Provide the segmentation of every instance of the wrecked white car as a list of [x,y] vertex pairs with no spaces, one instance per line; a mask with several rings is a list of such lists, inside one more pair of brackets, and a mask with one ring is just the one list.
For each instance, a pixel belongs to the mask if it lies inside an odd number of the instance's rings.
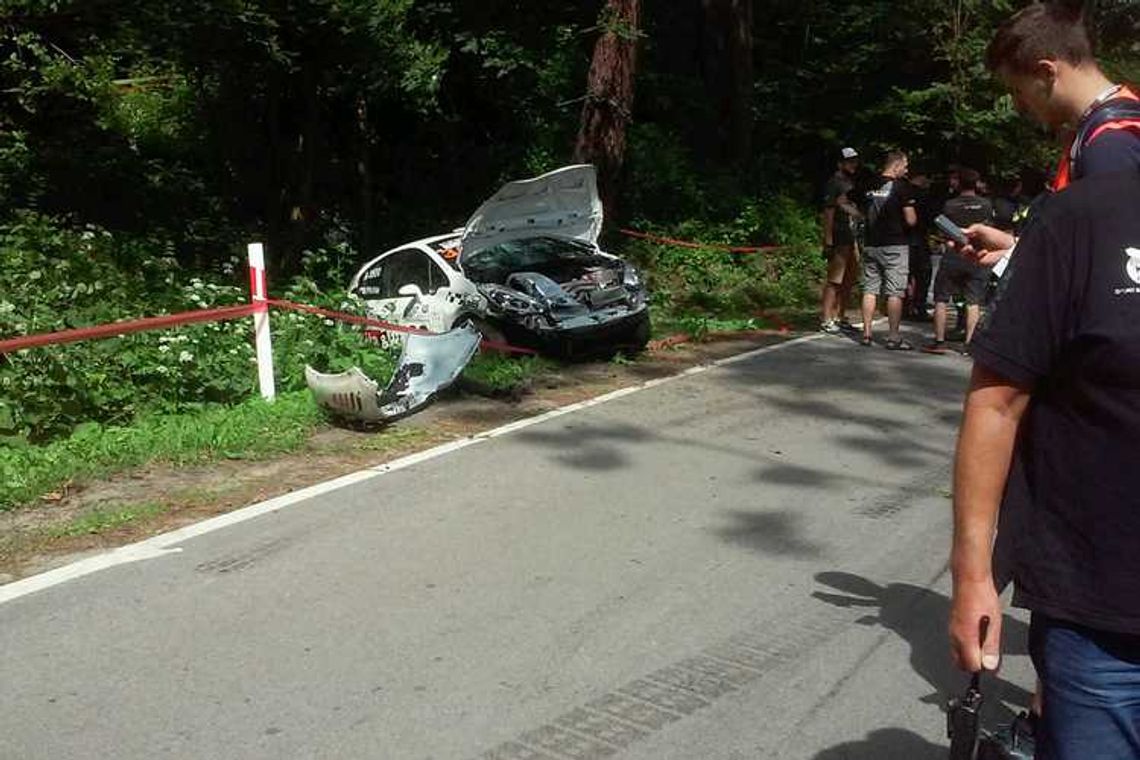
[[577,356],[643,348],[649,339],[650,326],[645,283],[635,267],[597,247],[602,223],[602,209],[592,165],[569,166],[536,178],[507,184],[477,210],[463,230],[418,240],[386,252],[364,264],[350,283],[350,291],[362,299],[370,316],[385,322],[428,330],[432,335],[407,335],[403,339],[403,353],[393,380],[384,391],[358,370],[328,376],[307,367],[306,379],[318,402],[339,416],[369,422],[389,421],[421,409],[458,378],[478,347],[480,338],[565,356]]
[[349,290],[364,300],[368,313],[378,319],[441,333],[471,319],[486,338],[564,356],[612,352],[617,349],[641,350],[649,339],[650,326],[645,283],[636,268],[621,259],[601,250],[597,242],[602,226],[602,209],[592,165],[565,167],[536,178],[508,183],[477,210],[462,231],[416,241],[388,251],[366,263],[353,278]]

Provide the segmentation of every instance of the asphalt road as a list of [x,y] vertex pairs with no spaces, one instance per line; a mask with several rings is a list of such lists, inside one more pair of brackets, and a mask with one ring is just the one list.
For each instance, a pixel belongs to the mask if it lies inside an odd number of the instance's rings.
[[[965,681],[949,667],[943,630],[948,606],[949,466],[968,362],[960,357],[893,353],[829,336],[792,345],[567,414],[178,543],[178,552],[118,565],[0,603],[0,759],[171,758],[579,759],[609,757],[651,760],[805,759],[934,760],[945,756],[943,701]],[[1009,621],[1006,669],[989,694],[992,720],[1027,698],[1023,619]]]

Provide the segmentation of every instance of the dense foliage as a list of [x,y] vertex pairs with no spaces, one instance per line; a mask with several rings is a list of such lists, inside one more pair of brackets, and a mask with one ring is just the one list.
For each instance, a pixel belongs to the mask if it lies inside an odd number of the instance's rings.
[[[273,294],[340,308],[355,308],[340,290],[359,261],[377,249],[459,224],[499,182],[563,165],[572,155],[595,40],[614,26],[601,0],[285,0],[176,0],[160,3],[119,0],[0,0],[0,335],[20,334],[244,301],[243,243],[256,239],[269,244]],[[760,308],[809,299],[821,273],[813,217],[818,188],[841,144],[853,144],[869,155],[893,145],[907,148],[931,170],[962,160],[995,175],[1045,167],[1053,146],[1019,117],[980,64],[981,52],[997,23],[1026,0],[869,0],[855,4],[824,0],[643,3],[640,30],[621,30],[640,44],[623,179],[610,227],[627,225],[710,242],[793,244],[781,255],[753,257],[625,243],[610,230],[608,241],[651,269],[656,307],[679,315],[748,316]],[[247,398],[254,388],[248,325],[245,320],[0,357],[0,436],[10,443],[54,439],[84,422],[117,423],[154,411],[175,412]],[[393,358],[371,350],[356,331],[293,314],[275,319],[279,374],[285,387],[299,387],[303,362],[335,368],[354,362],[383,377]],[[1102,0],[1095,4],[1106,59],[1118,74],[1136,79],[1140,28],[1132,1]]]

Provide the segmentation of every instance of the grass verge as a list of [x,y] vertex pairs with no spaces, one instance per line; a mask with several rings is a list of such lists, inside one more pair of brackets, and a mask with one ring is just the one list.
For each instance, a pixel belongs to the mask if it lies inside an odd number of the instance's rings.
[[257,398],[233,407],[217,407],[200,412],[149,418],[129,427],[82,426],[68,438],[44,446],[0,448],[0,510],[11,510],[80,479],[103,477],[135,467],[161,461],[182,465],[207,462],[221,458],[255,458],[296,450],[304,444],[312,430],[323,417],[307,390],[282,395],[272,404]]
[[146,503],[94,510],[61,524],[53,525],[44,531],[48,538],[72,538],[82,536],[103,534],[134,523],[138,521],[157,517],[168,511],[168,505],[155,502]]
[[465,384],[479,394],[493,396],[510,396],[527,387],[537,376],[556,367],[556,363],[548,359],[537,356],[511,356],[495,353],[478,354],[465,369],[462,376]]

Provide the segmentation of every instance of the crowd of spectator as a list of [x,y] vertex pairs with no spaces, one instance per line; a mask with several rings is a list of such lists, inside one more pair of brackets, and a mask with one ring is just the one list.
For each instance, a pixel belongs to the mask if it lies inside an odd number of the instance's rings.
[[856,283],[862,284],[860,344],[874,346],[872,323],[881,304],[885,304],[889,332],[883,345],[890,350],[911,350],[915,347],[900,336],[901,320],[933,323],[931,339],[920,348],[931,353],[946,353],[952,344],[965,354],[991,292],[991,269],[962,255],[932,223],[941,214],[963,229],[981,223],[1012,234],[1033,201],[1025,193],[1026,181],[1021,177],[985,178],[974,168],[952,165],[937,173],[911,166],[908,154],[896,150],[885,155],[878,172],[865,166],[857,149],[845,146],[839,154],[835,172],[825,186],[822,220],[823,244],[828,269],[821,300],[821,331],[834,334],[859,331],[847,317]]

